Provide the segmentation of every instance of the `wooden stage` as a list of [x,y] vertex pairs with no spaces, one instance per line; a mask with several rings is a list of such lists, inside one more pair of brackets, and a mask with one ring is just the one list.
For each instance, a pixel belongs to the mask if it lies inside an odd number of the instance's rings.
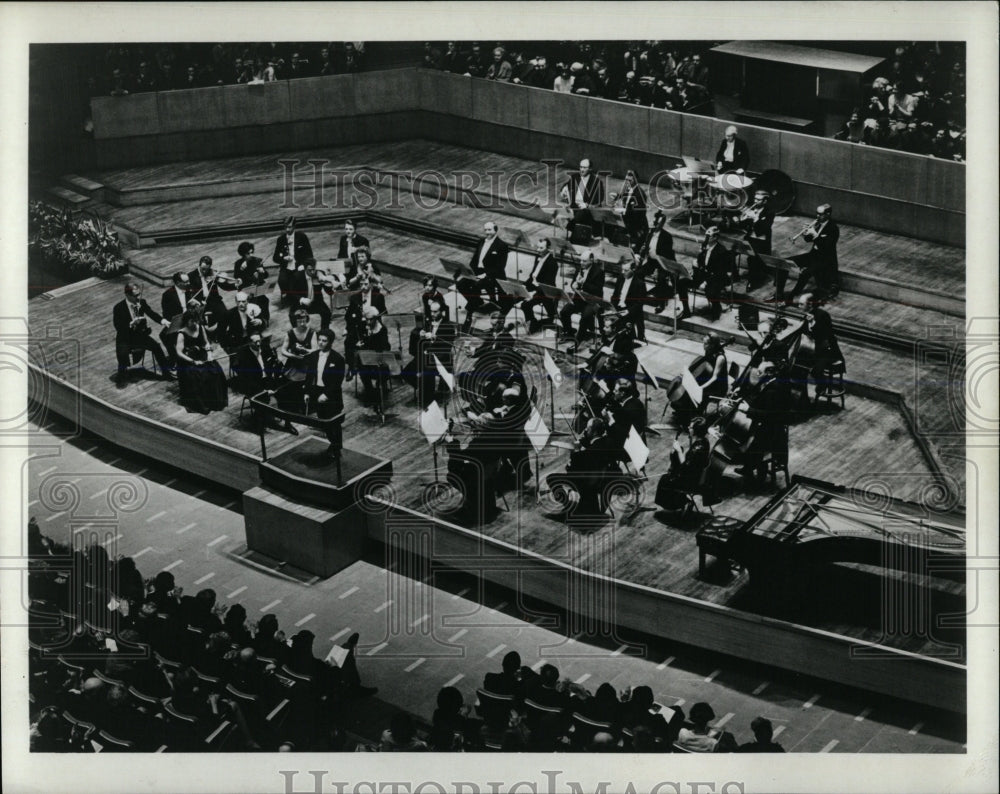
[[[641,510],[583,531],[552,514],[551,505],[535,491],[507,495],[508,509],[478,532],[452,531],[467,544],[480,535],[502,549],[531,558],[541,567],[563,566],[619,581],[643,598],[665,597],[675,610],[693,609],[730,617],[783,643],[787,630],[844,648],[852,642],[883,644],[930,671],[927,683],[943,670],[950,693],[964,674],[963,659],[935,662],[936,638],[912,635],[884,636],[876,623],[852,623],[826,616],[798,629],[750,599],[745,573],[700,580],[694,534],[706,517],[678,521],[651,504],[657,481],[667,468],[673,432],[652,439]],[[111,306],[122,297],[123,278],[48,293],[29,302],[32,360],[41,376],[37,394],[52,400],[54,410],[77,414],[88,430],[229,487],[244,491],[258,484],[259,439],[239,416],[241,396],[231,393],[228,409],[202,417],[178,406],[177,385],[139,377],[121,391],[112,382],[115,366]],[[239,242],[250,239],[268,262],[278,226],[288,211],[280,208],[280,191],[268,184],[280,155],[206,163],[189,163],[98,175],[108,192],[96,208],[144,244],[127,254],[147,284],[145,297],[157,309],[162,284],[176,270],[191,270],[203,254],[211,255],[221,269],[230,269]],[[933,485],[946,481],[947,508],[964,504],[964,469],[918,431],[932,426],[949,432],[948,417],[933,413],[914,394],[912,349],[904,352],[868,341],[843,341],[850,382],[846,410],[820,413],[790,427],[791,473],[860,488],[889,487],[896,498],[923,502]],[[392,293],[388,295],[390,340],[405,347],[419,301],[419,278],[426,273],[444,274],[439,257],[468,260],[471,242],[485,218],[531,236],[554,231],[537,219],[445,202],[430,210],[419,206],[414,192],[400,193],[401,209],[384,209],[363,228]],[[422,488],[434,469],[431,450],[418,429],[413,391],[400,381],[388,395],[386,424],[375,423],[345,383],[345,445],[364,453],[393,458],[393,497],[399,513],[427,517],[446,527]],[[920,290],[964,296],[964,251],[859,229],[843,228],[840,249],[842,270],[870,271]],[[441,166],[487,169],[523,166],[526,161],[414,140],[409,143],[294,154],[300,158],[328,156],[336,162],[415,170]],[[947,310],[916,306],[861,291],[845,291],[831,312],[912,340],[922,337],[923,328],[939,323],[961,335],[963,321]],[[696,317],[670,335],[665,319],[646,313],[649,344],[637,353],[654,375],[667,378],[680,372],[701,349],[699,336],[708,327],[733,338],[731,358],[740,358],[743,341],[732,310],[714,325]],[[539,386],[544,421],[563,433],[570,429],[557,415],[571,413],[575,401],[574,360],[546,333],[528,336],[522,326],[517,330],[529,355],[528,378]],[[714,513],[741,522],[751,517],[775,492],[770,486],[748,494],[735,474],[726,475],[729,494]],[[345,211],[301,209],[296,216],[319,223],[307,230],[318,259],[333,255]],[[540,361],[545,348],[566,374],[551,404]],[[549,445],[538,458],[540,478],[565,469],[568,451]],[[929,362],[929,385],[939,402],[948,396],[948,365]],[[801,219],[778,218],[774,247],[780,251],[801,225]],[[271,340],[279,347],[288,327],[287,314],[272,302]],[[279,454],[295,440],[281,431],[268,431],[268,454]],[[209,198],[163,200],[157,190],[209,190]],[[664,407],[664,393],[650,389],[650,418],[655,422]],[[676,229],[679,252],[690,257],[695,237]],[[125,202],[130,191],[155,201],[118,206],[107,202],[114,196]],[[238,181],[239,195],[211,194],[211,185],[230,185]],[[948,597],[961,597],[962,585],[934,584]],[[52,346],[76,348],[79,354],[61,357],[45,353]],[[344,312],[336,310],[333,326],[341,346]],[[847,566],[863,580],[876,581],[862,566]],[[885,692],[898,686],[886,672]],[[642,620],[660,608],[651,601]]]

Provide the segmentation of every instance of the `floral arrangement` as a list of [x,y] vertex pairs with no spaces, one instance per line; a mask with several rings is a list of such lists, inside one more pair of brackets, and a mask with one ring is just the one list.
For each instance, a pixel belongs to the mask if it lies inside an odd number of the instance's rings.
[[119,274],[127,269],[129,262],[122,254],[120,242],[117,235],[106,221],[92,214],[74,214],[67,210],[54,207],[39,201],[29,203],[29,257],[40,259],[42,263],[64,267],[71,273],[111,277]]

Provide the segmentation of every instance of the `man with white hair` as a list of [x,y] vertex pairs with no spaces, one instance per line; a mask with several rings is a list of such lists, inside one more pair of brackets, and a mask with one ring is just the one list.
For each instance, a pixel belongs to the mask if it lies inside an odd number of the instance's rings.
[[731,125],[726,128],[723,140],[716,155],[716,167],[719,174],[733,172],[743,174],[749,164],[749,151],[746,142],[738,136],[738,129]]
[[249,304],[249,297],[246,292],[240,291],[236,293],[236,306],[227,312],[223,340],[224,347],[231,352],[246,342],[250,334],[263,328],[263,322],[260,317],[260,308],[255,304]]

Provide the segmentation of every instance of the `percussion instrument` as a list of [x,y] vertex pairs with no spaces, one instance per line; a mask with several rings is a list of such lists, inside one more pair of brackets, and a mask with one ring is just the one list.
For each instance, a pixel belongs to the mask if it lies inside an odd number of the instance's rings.
[[783,172],[775,169],[763,171],[753,182],[753,190],[763,190],[769,193],[771,197],[769,204],[770,209],[777,215],[785,214],[795,202],[795,193],[794,184],[791,178]]

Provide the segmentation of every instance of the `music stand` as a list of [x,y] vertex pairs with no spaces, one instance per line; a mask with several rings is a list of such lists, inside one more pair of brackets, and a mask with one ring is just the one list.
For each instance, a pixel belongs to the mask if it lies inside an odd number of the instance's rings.
[[686,266],[676,261],[657,256],[651,253],[647,255],[663,270],[668,274],[671,280],[675,295],[673,303],[673,333],[676,334],[678,326],[678,302],[677,297],[679,281],[683,279],[691,280],[691,275]]
[[767,267],[773,268],[776,272],[779,271],[789,273],[792,269],[797,267],[796,263],[788,259],[764,254],[757,254]]
[[[531,297],[526,288],[519,282],[501,279],[497,279],[496,283],[500,292],[501,298],[501,303],[503,303],[503,297],[511,297],[516,298],[507,313],[516,306]],[[514,330],[516,339],[518,336],[518,325],[515,319]]]
[[603,207],[590,207],[590,212],[594,222],[600,224],[601,232],[599,237],[603,238],[607,238],[607,227],[612,226],[624,230],[625,228],[619,215],[615,213],[614,209]]
[[472,271],[468,265],[458,261],[440,258],[440,262],[451,276],[455,287],[454,312],[454,322],[458,322],[459,309],[458,302],[458,291],[457,286],[459,281],[464,278],[478,281],[478,275]]
[[386,414],[383,410],[385,396],[384,388],[388,378],[401,375],[401,352],[392,350],[385,351],[359,350],[357,354],[358,360],[365,369],[375,373],[376,381],[376,399],[375,414],[368,417],[369,421],[375,420],[384,425],[386,418],[394,418],[396,414]]
[[552,211],[551,216],[551,223],[558,228],[568,231],[575,217],[573,210],[568,207],[560,207]]
[[633,257],[631,248],[619,246],[607,241],[602,241],[594,252],[596,257],[603,262],[619,265],[626,260],[631,261]]
[[[500,227],[500,233],[501,239],[508,244],[511,249],[531,249],[530,238],[521,230],[513,227]],[[544,221],[549,221],[549,216],[544,211],[540,211],[544,216]]]

